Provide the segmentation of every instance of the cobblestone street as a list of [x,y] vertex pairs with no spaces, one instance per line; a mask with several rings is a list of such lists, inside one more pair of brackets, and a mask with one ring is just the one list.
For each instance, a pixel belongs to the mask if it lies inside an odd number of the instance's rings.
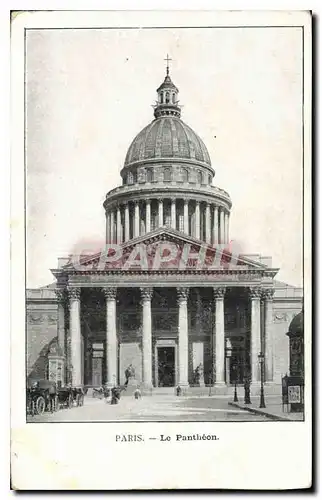
[[62,409],[54,413],[45,413],[40,416],[28,417],[28,422],[95,422],[118,421],[268,421],[269,419],[263,416],[250,414],[249,412],[240,409],[234,408],[228,405],[229,398],[225,397],[180,397],[160,395],[151,397],[147,396],[140,400],[136,400],[131,397],[122,397],[118,405],[112,405],[103,400],[87,397],[85,399],[84,406],[70,409]]

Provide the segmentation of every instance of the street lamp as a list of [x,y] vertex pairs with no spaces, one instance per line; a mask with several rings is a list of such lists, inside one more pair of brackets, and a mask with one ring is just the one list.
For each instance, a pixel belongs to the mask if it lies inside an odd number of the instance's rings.
[[[231,343],[228,338],[227,340],[226,349],[226,382],[227,384],[229,380],[230,370],[230,359],[232,355],[232,350]],[[234,365],[234,371],[235,376],[234,381],[234,402],[238,402],[237,387],[236,368]]]
[[227,339],[226,342],[226,384],[228,384],[230,380],[230,359],[232,355],[232,348],[231,343],[229,339]]
[[261,381],[260,396],[260,408],[266,408],[264,396],[264,367],[265,357],[263,353],[261,351],[258,356],[259,361],[260,365],[260,377]]

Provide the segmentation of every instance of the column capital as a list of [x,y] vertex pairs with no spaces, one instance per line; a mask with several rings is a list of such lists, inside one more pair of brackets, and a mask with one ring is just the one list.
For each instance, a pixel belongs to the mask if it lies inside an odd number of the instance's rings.
[[195,201],[196,206],[200,206],[200,201],[198,200]]
[[170,199],[171,203],[175,203],[176,202],[176,198],[175,197],[171,197]]
[[139,200],[134,200],[133,202],[135,206],[139,205]]
[[272,301],[275,291],[273,288],[265,288],[267,289],[262,289],[262,299],[265,301]]
[[164,199],[162,198],[158,198],[158,202],[162,204],[163,204]]
[[147,199],[145,200],[146,204],[146,205],[150,205],[151,203],[151,199]]
[[215,300],[218,299],[223,299],[226,291],[226,288],[224,287],[213,287],[213,291]]
[[57,298],[57,302],[61,303],[65,303],[64,302],[66,298],[66,292],[65,288],[58,288],[54,290]]
[[152,298],[153,292],[153,288],[151,287],[141,287],[140,290],[141,296],[141,300],[144,301],[150,301]]
[[73,300],[78,300],[80,299],[80,295],[81,291],[80,287],[68,287],[68,294],[70,299]]
[[188,205],[189,201],[187,198],[184,198],[183,201],[184,201],[184,205]]
[[189,295],[189,288],[187,287],[177,287],[177,299],[179,303],[187,300]]
[[116,298],[117,288],[115,287],[103,287],[102,290],[104,293],[106,300],[115,300]]
[[260,299],[261,297],[262,291],[261,287],[253,287],[249,288],[249,293],[251,300]]

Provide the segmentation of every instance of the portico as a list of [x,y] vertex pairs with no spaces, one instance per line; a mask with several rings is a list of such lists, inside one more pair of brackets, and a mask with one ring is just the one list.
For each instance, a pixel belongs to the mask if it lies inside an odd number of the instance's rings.
[[[179,385],[184,388],[194,385],[194,373],[198,365],[202,365],[205,384],[220,388],[235,381],[242,383],[246,374],[250,374],[253,384],[259,383],[258,354],[263,347],[266,357],[266,381],[272,380],[272,369],[273,359],[271,334],[273,290],[270,283],[274,270],[249,264],[245,273],[245,262],[228,269],[220,266],[215,270],[196,271],[173,268],[171,262],[161,271],[143,273],[136,269],[108,271],[108,264],[105,270],[76,271],[69,263],[56,272],[59,281],[64,282],[57,292],[60,298],[64,297],[68,306],[64,322],[69,324],[68,339],[60,335],[61,348],[71,346],[70,352],[65,348],[68,370],[67,379],[74,384],[97,385],[98,380],[111,386],[117,383],[124,383],[124,371],[130,362],[134,366],[138,383],[145,388]],[[150,247],[155,249],[162,241],[163,249],[173,230],[164,228],[162,239],[159,234],[149,238]],[[228,361],[226,357],[226,347],[228,339],[232,347],[232,358]],[[177,245],[183,244],[176,239]],[[97,257],[86,262],[93,262]]]

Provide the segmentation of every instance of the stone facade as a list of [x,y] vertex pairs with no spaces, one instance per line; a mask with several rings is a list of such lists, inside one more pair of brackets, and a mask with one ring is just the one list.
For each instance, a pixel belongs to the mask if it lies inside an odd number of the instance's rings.
[[277,385],[288,369],[289,361],[287,332],[290,321],[302,308],[302,290],[276,281],[277,269],[273,267],[269,258],[256,255],[233,255],[230,248],[229,222],[232,204],[228,192],[212,184],[215,176],[206,147],[198,135],[182,122],[177,90],[168,74],[158,90],[158,100],[154,110],[155,120],[138,134],[131,144],[121,173],[122,185],[108,192],[104,204],[106,219],[106,250],[94,256],[81,255],[59,260],[57,268],[52,270],[56,280],[54,284],[38,290],[27,290],[27,376],[32,377],[48,377],[48,356],[52,342],[57,342],[64,361],[62,381],[78,385],[121,384],[125,382],[125,370],[131,364],[135,370],[135,380],[145,387],[211,385],[223,391],[231,383],[242,383],[246,376],[251,376],[253,386],[259,385],[260,376],[258,356],[261,351],[265,356],[265,381],[267,385]]

